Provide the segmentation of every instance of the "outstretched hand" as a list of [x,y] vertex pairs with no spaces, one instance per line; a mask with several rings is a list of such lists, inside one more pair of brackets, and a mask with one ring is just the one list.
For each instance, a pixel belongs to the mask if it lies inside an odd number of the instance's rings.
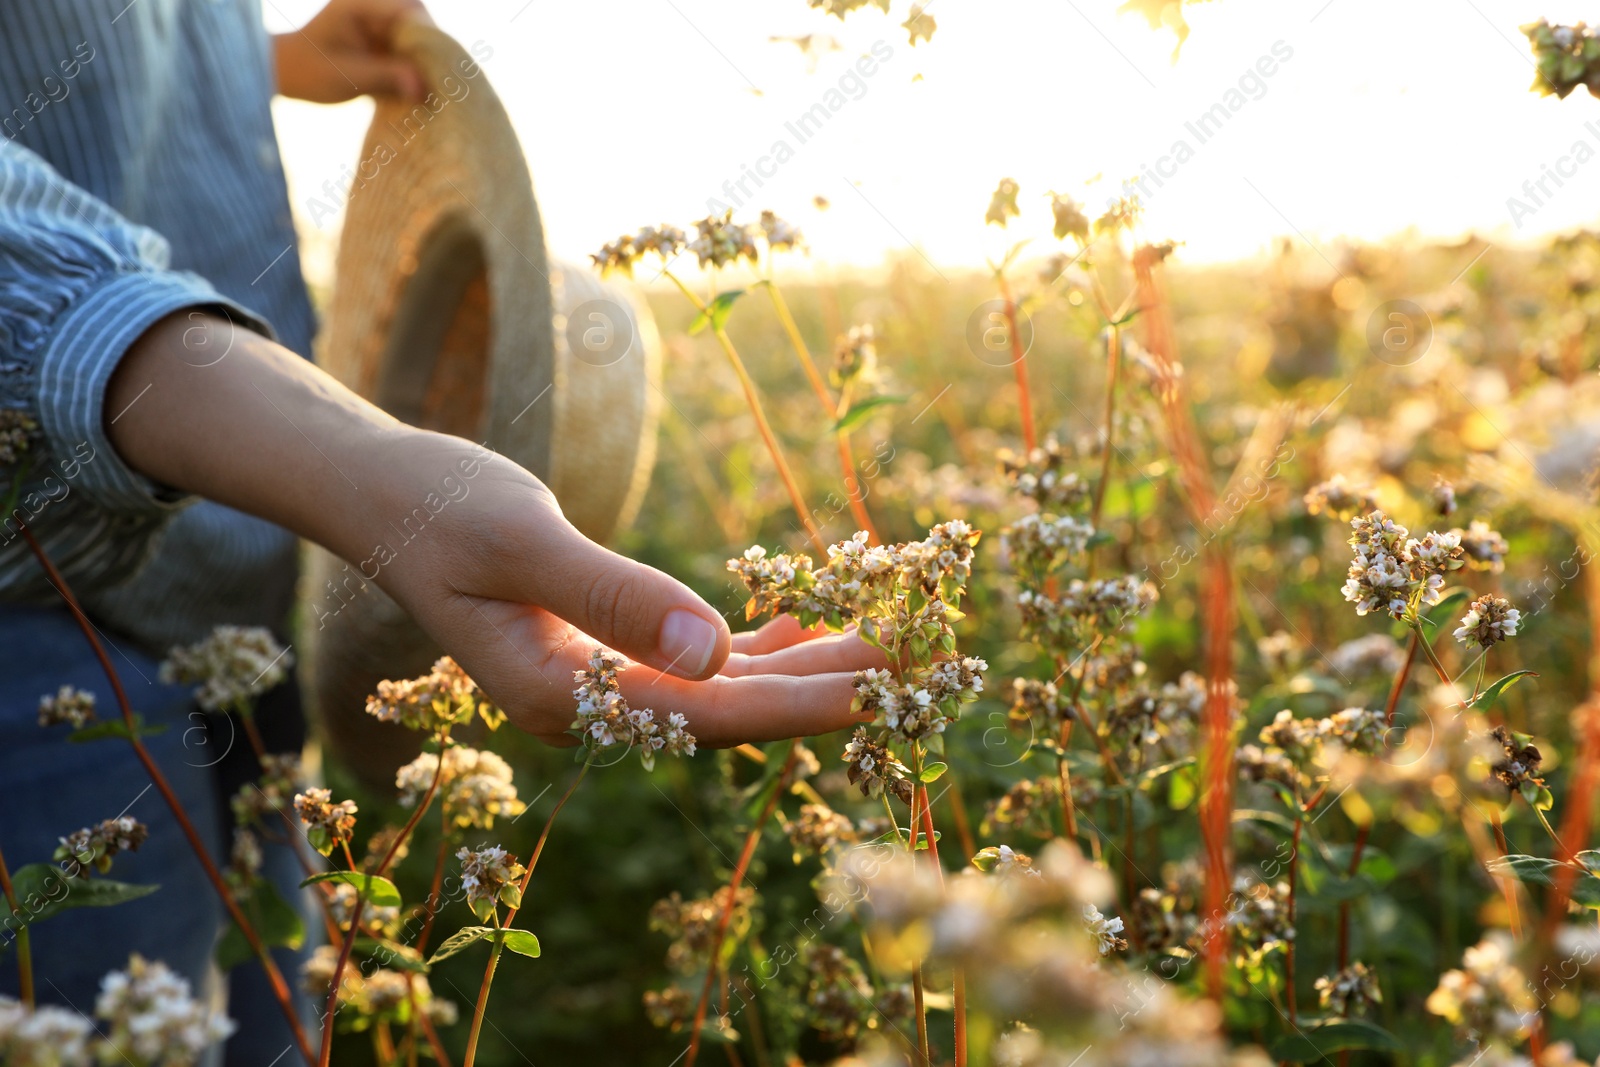
[[567,731],[574,719],[574,672],[582,669],[597,642],[626,656],[633,664],[620,677],[623,693],[634,707],[682,713],[701,745],[718,746],[830,732],[852,723],[853,672],[883,663],[883,654],[851,634],[802,629],[793,618],[780,618],[756,631],[734,636],[714,609],[678,580],[591,542],[567,522],[547,488],[519,466],[452,438],[422,434],[412,445],[434,457],[405,464],[412,470],[447,470],[471,453],[484,459],[467,495],[440,515],[444,524],[409,562],[399,553],[389,575],[379,579],[519,727],[553,744],[571,744]]
[[[128,466],[165,485],[202,495],[285,526],[344,558],[397,600],[521,728],[552,743],[571,743],[567,730],[575,719],[574,677],[598,642],[635,663],[620,676],[623,693],[634,707],[682,713],[701,745],[722,746],[828,732],[852,723],[853,671],[884,664],[882,654],[853,635],[805,631],[788,617],[735,638],[719,613],[680,581],[590,541],[565,518],[549,488],[519,465],[465,440],[405,426],[310,364],[263,337],[201,312],[180,312],[151,328],[121,361],[108,389],[105,409],[123,412],[109,427],[112,443]],[[398,532],[421,512],[421,532],[402,540]],[[185,358],[196,344],[206,345],[204,364]]]

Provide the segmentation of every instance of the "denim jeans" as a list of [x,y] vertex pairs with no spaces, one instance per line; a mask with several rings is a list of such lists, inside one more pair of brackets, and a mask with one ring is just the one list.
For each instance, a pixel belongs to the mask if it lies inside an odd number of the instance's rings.
[[[37,999],[92,1015],[101,976],[125,965],[131,952],[162,961],[189,981],[196,998],[226,1012],[239,1026],[225,1050],[214,1050],[205,1063],[257,1067],[295,1062],[291,1032],[258,964],[247,963],[224,975],[212,961],[215,944],[229,924],[222,905],[172,813],[127,742],[116,738],[71,744],[66,726],[38,727],[38,699],[66,684],[94,693],[101,719],[119,716],[113,692],[86,640],[65,608],[41,608],[0,604],[0,647],[6,659],[0,684],[0,847],[12,872],[30,863],[48,863],[61,838],[84,826],[125,814],[146,823],[151,834],[137,852],[116,856],[107,879],[161,887],[146,897],[107,908],[78,908],[57,914],[31,927]],[[219,868],[226,866],[231,842],[218,766],[232,746],[248,746],[243,733],[200,713],[189,687],[164,685],[158,679],[158,661],[117,636],[101,635],[136,713],[166,729],[144,741]],[[313,1045],[318,1041],[316,1010],[298,991],[298,968],[321,930],[307,893],[296,888],[304,874],[289,847],[264,843],[264,873],[302,913],[308,944],[298,952],[278,949],[273,954],[296,996]],[[0,939],[0,993],[18,996],[15,946],[8,930]]]

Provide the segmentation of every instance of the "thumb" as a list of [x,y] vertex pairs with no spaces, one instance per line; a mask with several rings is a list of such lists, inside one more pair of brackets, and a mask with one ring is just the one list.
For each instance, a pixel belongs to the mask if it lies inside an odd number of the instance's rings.
[[731,649],[731,632],[721,615],[683,583],[659,571],[597,545],[562,518],[545,541],[537,561],[529,561],[533,601],[600,642],[647,666],[688,679],[704,679],[718,673]]

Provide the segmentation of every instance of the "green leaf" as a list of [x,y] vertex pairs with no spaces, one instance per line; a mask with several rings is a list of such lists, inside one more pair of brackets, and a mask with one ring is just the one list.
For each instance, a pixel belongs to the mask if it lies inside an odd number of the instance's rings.
[[349,871],[337,870],[320,873],[308,878],[301,883],[302,888],[321,882],[342,882],[355,886],[372,905],[383,907],[399,907],[402,903],[402,898],[396,886],[386,878]]
[[1471,590],[1464,588],[1455,588],[1446,593],[1438,603],[1430,607],[1423,613],[1423,617],[1428,624],[1435,627],[1442,624],[1452,616],[1458,606],[1466,602],[1471,596]]
[[156,891],[158,885],[138,885],[97,878],[84,879],[69,876],[55,865],[44,863],[24,865],[12,873],[13,892],[18,902],[18,911],[13,913],[5,899],[0,899],[0,928],[10,928],[14,915],[17,927],[36,923],[72,908],[111,906],[140,898]]
[[1269,1056],[1274,1060],[1305,1063],[1314,1063],[1331,1053],[1349,1050],[1402,1051],[1402,1044],[1393,1034],[1370,1022],[1356,1019],[1337,1019],[1306,1028],[1301,1033],[1285,1035],[1272,1044]]
[[1489,710],[1493,707],[1504,692],[1524,677],[1538,677],[1537,673],[1530,670],[1518,670],[1499,679],[1484,689],[1475,700],[1471,701],[1470,706],[1476,710],[1485,711]]
[[430,967],[456,954],[480,940],[493,936],[496,932],[493,928],[485,926],[471,926],[461,928],[444,941],[427,961]]
[[110,719],[87,725],[68,734],[68,740],[74,743],[85,743],[109,737],[113,737],[131,740],[137,737],[157,736],[168,728],[166,724],[147,725],[141,716],[135,713],[133,717],[134,723],[132,730],[122,719]]
[[1191,756],[1153,766],[1139,773],[1137,780],[1141,788],[1153,783],[1163,776],[1179,769],[1195,763],[1195,758]]
[[[283,947],[299,949],[304,941],[305,931],[301,917],[294,907],[282,898],[271,883],[261,878],[252,883],[248,894],[241,897],[238,903],[263,944],[268,948]],[[255,954],[238,924],[231,924],[215,948],[215,959],[220,969],[227,970],[255,959]]]
[[909,397],[901,395],[880,395],[863,399],[853,404],[849,410],[834,423],[832,430],[836,433],[848,432],[859,425],[880,408],[904,403]]
[[704,311],[697,315],[687,331],[690,336],[695,336],[702,332],[709,326],[718,333],[723,329],[734,303],[743,295],[744,290],[729,290],[716,295]]
[[925,784],[932,784],[948,770],[947,765],[942,762],[934,762],[923,768],[919,776],[920,781]]
[[1491,873],[1500,874],[1507,874],[1525,883],[1549,886],[1553,883],[1553,871],[1565,865],[1559,860],[1523,854],[1513,854],[1491,860],[1487,866]]
[[419,973],[427,973],[430,969],[419,952],[413,947],[390,940],[362,936],[357,938],[355,945],[355,951],[378,962],[380,966]]
[[536,936],[529,931],[518,929],[510,929],[501,931],[500,938],[505,948],[527,957],[538,958],[541,952],[539,942]]

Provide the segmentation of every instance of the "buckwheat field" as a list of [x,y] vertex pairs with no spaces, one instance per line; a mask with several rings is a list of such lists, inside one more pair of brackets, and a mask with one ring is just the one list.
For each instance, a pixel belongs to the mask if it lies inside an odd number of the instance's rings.
[[[781,215],[752,204],[670,220],[617,218],[587,269],[643,286],[666,343],[659,453],[643,509],[617,549],[686,580],[740,628],[782,639],[850,631],[883,655],[854,678],[856,727],[833,735],[716,750],[698,744],[688,721],[621,696],[629,661],[597,645],[573,685],[568,749],[520,735],[452,659],[375,688],[365,712],[413,731],[420,753],[380,789],[331,758],[317,772],[277,756],[232,801],[242,827],[210,873],[236,924],[217,950],[222,966],[260,968],[270,946],[317,946],[297,974],[268,965],[270,995],[313,994],[307,1050],[339,1064],[988,1065],[999,1067],[1207,1067],[1303,1063],[1566,1067],[1600,1057],[1600,501],[1600,233],[1580,230],[1537,243],[1284,241],[1247,266],[1187,265],[1181,233],[1150,233],[1138,185],[1066,174],[1055,191],[1013,181],[996,151],[992,195],[948,208],[999,250],[986,269],[954,274],[905,251],[873,275],[805,273],[809,226],[831,209],[824,198]],[[81,1013],[0,1001],[0,1061],[19,1064],[189,1064],[231,1027],[158,962],[135,957]],[[110,906],[148,891],[117,880],[117,857],[144,841],[145,825],[110,811],[98,826],[65,827],[55,856],[5,856],[11,910],[69,868],[78,888],[30,922],[73,923],[75,906]],[[162,667],[257,745],[254,699],[296,666],[265,632],[225,628]],[[40,697],[40,727],[73,742],[143,746],[139,715],[67,687]],[[1600,40],[1585,27],[1526,26],[1539,89],[1558,97],[1600,82]],[[259,874],[262,841],[298,841],[319,918],[309,930]],[[896,4],[897,42],[937,49],[937,9]],[[31,968],[26,924],[0,966]],[[25,458],[28,426],[0,438],[8,462]],[[809,0],[841,20],[874,3]]]

